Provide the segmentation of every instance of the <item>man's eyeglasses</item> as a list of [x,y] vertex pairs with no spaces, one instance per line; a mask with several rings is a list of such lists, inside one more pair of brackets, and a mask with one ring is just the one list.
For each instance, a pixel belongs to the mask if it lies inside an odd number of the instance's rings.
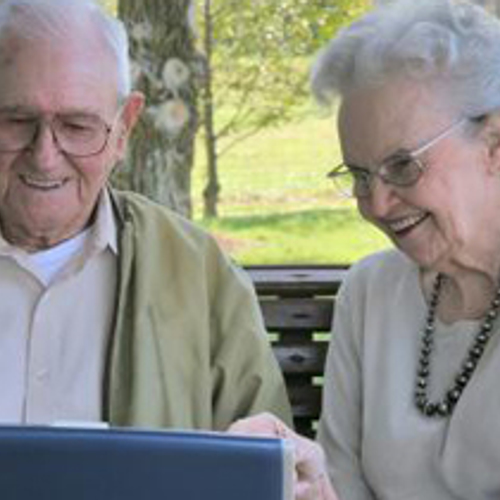
[[369,196],[371,192],[374,178],[379,177],[385,183],[400,187],[408,187],[414,185],[420,178],[427,166],[417,157],[454,132],[470,119],[462,118],[453,123],[438,134],[414,150],[406,151],[399,151],[387,158],[374,168],[369,169],[342,163],[326,175],[333,180],[342,193],[359,198],[364,198]]
[[[103,119],[96,115],[83,113],[62,113],[54,115],[50,120],[45,120],[52,133],[53,139],[60,151],[74,157],[86,157],[96,155],[105,149],[113,125],[108,125]],[[44,120],[41,116],[27,112],[15,111],[0,111],[0,153],[10,153],[19,152],[32,147],[40,132],[40,128]]]

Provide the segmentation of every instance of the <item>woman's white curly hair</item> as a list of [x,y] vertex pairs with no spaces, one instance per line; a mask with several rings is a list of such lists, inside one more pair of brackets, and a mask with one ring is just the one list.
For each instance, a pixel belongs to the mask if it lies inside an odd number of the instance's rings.
[[351,89],[382,85],[399,76],[441,85],[446,94],[466,116],[478,116],[500,107],[500,22],[482,8],[469,2],[446,0],[385,0],[361,18],[339,32],[320,53],[312,69],[311,82],[313,92],[320,102],[328,104],[336,95],[341,97]]

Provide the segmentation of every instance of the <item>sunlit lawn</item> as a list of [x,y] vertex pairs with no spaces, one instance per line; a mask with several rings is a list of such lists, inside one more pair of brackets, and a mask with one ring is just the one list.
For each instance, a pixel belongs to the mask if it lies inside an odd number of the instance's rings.
[[[219,174],[221,187],[219,212],[222,216],[240,214],[271,213],[302,209],[306,207],[330,206],[334,195],[331,184],[325,176],[340,157],[333,118],[312,107],[307,117],[277,128],[270,128],[242,142],[219,159]],[[193,192],[195,203],[195,218],[201,217],[201,193],[205,180],[206,171],[203,140],[200,134],[196,149],[197,153],[193,179]],[[220,142],[220,149],[224,150],[225,146],[231,139],[227,139]]]
[[352,201],[340,198],[325,175],[341,158],[334,130],[334,118],[316,112],[311,113],[307,118],[276,129],[270,129],[244,142],[221,159],[220,167],[221,197],[218,220],[203,220],[201,198],[204,179],[204,166],[201,139],[198,145],[198,157],[194,173],[195,220],[212,232],[237,261],[246,264],[281,263],[350,263],[374,251],[387,247],[389,243],[384,236],[360,218]]
[[230,252],[237,261],[247,264],[280,263],[350,263],[373,251],[387,247],[388,243],[384,236],[361,221],[355,210],[348,208],[322,209],[283,214],[228,217],[212,223],[207,223],[206,227],[217,236],[222,245]]

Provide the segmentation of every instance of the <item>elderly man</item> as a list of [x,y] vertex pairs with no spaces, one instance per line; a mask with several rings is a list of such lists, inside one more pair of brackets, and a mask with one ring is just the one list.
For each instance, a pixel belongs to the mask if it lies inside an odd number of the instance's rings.
[[211,238],[174,214],[138,195],[113,191],[106,183],[113,167],[125,154],[127,139],[143,107],[143,96],[129,90],[127,40],[122,25],[89,0],[5,0],[0,6],[0,395],[0,422],[47,423],[59,420],[107,421],[111,424],[216,429],[225,429],[234,419],[266,409],[290,420],[289,408],[282,379],[266,339],[257,303],[250,284],[220,251]]

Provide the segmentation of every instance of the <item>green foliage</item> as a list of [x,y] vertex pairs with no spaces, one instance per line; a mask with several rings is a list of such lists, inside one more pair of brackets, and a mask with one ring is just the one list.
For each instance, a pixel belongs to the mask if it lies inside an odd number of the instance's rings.
[[361,14],[368,6],[367,0],[301,0],[214,0],[213,7],[215,26],[214,37],[219,50],[220,46],[226,47],[234,58],[256,55],[261,55],[273,57],[277,54],[287,57],[299,55],[310,55],[325,43],[342,26]]
[[[369,5],[367,0],[269,0],[213,0],[212,8],[213,38],[212,66],[216,128],[219,137],[232,133],[249,131],[286,122],[309,95],[308,82],[309,64],[317,50],[331,38],[339,28],[360,14]],[[230,117],[221,110],[229,101],[236,112]]]
[[[218,214],[217,206],[221,193],[228,190],[220,181],[218,161],[236,145],[266,128],[279,125],[297,117],[297,111],[309,96],[308,77],[309,65],[313,55],[338,29],[367,7],[368,0],[339,0],[331,6],[331,0],[204,0],[204,30],[202,38],[207,56],[207,72],[202,93],[204,116],[202,121],[208,178],[204,193],[204,214],[214,217]],[[221,139],[230,138],[221,148]]]

